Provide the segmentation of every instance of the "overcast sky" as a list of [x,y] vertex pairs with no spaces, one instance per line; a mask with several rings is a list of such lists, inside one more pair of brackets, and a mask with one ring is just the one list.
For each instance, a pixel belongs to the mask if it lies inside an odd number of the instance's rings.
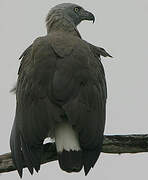
[[[115,59],[105,58],[102,59],[105,69],[108,87],[107,116],[105,134],[121,134],[144,133],[148,133],[148,85],[147,81],[148,75],[148,0],[103,0],[64,0],[26,0],[22,1],[18,0],[0,0],[0,155],[10,151],[9,144],[9,138],[15,112],[15,96],[9,93],[17,78],[17,72],[19,65],[18,57],[32,42],[37,37],[46,34],[45,24],[44,22],[46,15],[51,7],[62,2],[73,2],[81,5],[86,9],[95,14],[96,18],[96,22],[94,25],[90,22],[83,22],[78,28],[83,38],[84,39],[98,46],[104,47]],[[127,179],[136,180],[147,180],[148,176],[148,153],[144,153],[132,155],[111,155],[102,153],[94,169],[85,178],[83,171],[77,174],[69,174],[62,171],[59,167],[57,162],[49,163],[41,167],[40,173],[32,176],[25,169],[23,180],[56,179],[70,180],[79,179],[86,180],[90,179],[111,180],[123,180]],[[9,180],[11,179],[20,180],[16,172],[1,174],[0,178],[4,180]]]

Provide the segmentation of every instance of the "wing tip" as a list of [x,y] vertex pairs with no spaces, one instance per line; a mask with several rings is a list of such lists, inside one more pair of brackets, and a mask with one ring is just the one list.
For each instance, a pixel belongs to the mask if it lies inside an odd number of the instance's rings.
[[85,151],[83,156],[84,170],[85,175],[86,177],[91,169],[92,168],[93,168],[97,161],[99,157],[100,153],[101,152],[97,150],[99,149],[92,151]]
[[41,154],[40,150],[36,152],[37,151],[33,151],[32,153],[32,149],[29,149],[26,143],[23,139],[21,135],[20,134],[16,134],[15,128],[13,128],[13,130],[11,134],[10,140],[10,144],[11,154],[13,164],[17,171],[21,179],[23,176],[23,169],[26,168],[27,168],[32,176],[34,173],[34,168],[37,173],[38,173],[40,169],[40,166],[41,162],[38,153]]

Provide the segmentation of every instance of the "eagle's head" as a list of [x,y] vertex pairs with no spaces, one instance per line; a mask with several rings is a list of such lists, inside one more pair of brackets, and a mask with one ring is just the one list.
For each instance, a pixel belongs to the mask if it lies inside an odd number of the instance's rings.
[[71,24],[76,27],[81,21],[85,20],[92,21],[94,22],[95,20],[95,16],[90,12],[86,10],[82,7],[78,5],[70,3],[64,3],[57,5],[50,10],[48,14],[46,19],[46,23],[47,25],[52,22],[52,23],[60,19],[61,20],[63,21],[66,20]]

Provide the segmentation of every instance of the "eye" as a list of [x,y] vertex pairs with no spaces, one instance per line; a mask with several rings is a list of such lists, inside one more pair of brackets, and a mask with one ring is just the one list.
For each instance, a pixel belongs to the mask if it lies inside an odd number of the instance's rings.
[[75,12],[79,12],[81,8],[79,7],[75,7],[74,10]]

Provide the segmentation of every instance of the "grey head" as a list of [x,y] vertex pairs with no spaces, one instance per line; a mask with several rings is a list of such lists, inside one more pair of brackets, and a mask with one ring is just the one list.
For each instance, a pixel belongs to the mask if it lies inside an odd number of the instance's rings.
[[66,19],[67,20],[76,27],[81,21],[86,20],[93,21],[94,23],[95,19],[94,15],[90,12],[86,10],[80,6],[76,4],[68,3],[63,3],[58,5],[57,5],[50,10],[47,16],[46,21],[46,25],[50,21],[53,16],[57,18],[59,17],[57,16],[61,16],[61,17]]

